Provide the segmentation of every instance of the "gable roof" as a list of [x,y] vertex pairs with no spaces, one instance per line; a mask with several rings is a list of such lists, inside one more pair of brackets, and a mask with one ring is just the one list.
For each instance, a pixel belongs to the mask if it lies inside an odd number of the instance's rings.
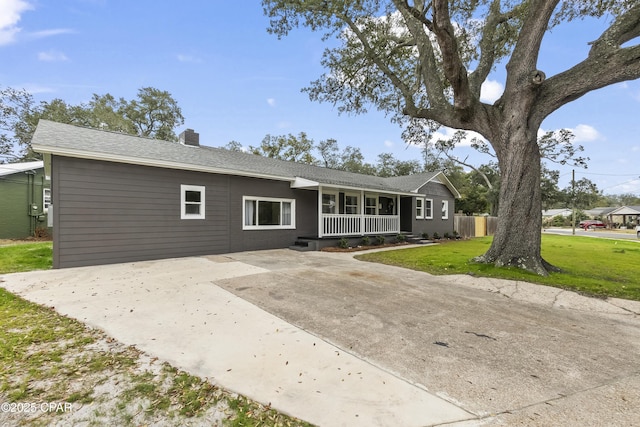
[[41,119],[32,138],[32,147],[35,151],[47,154],[159,167],[262,178],[289,181],[294,188],[312,188],[320,185],[324,186],[381,191],[399,194],[413,195],[422,186],[428,182],[435,181],[444,183],[455,196],[459,198],[459,193],[441,172],[418,174],[406,177],[386,178],[360,174],[264,157],[252,154],[205,146],[191,146],[178,143],[58,123]]
[[16,163],[0,164],[0,176],[4,176],[27,171],[39,169],[44,167],[44,161],[32,161],[30,162]]
[[607,213],[609,215],[640,215],[640,206],[621,206]]

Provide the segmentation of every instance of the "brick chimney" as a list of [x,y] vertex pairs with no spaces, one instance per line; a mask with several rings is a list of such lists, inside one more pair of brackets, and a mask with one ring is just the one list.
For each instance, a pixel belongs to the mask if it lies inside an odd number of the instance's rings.
[[186,130],[179,134],[179,142],[184,145],[197,146],[199,146],[199,134],[197,133],[192,129],[186,129]]

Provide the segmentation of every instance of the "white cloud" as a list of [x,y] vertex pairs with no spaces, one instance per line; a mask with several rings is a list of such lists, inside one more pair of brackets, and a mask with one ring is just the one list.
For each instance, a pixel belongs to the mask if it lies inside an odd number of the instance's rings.
[[[458,130],[450,128],[444,127],[432,135],[432,141],[445,140],[451,139]],[[476,132],[470,131],[466,131],[466,135],[457,146],[462,147],[467,146],[465,147],[471,146],[473,138],[480,140],[486,140],[483,136]]]
[[202,63],[203,61],[202,59],[193,55],[185,54],[178,54],[177,57],[178,61],[182,62],[191,63]]
[[595,140],[602,139],[602,135],[592,126],[583,124],[578,124],[574,129],[569,129],[575,136],[574,142],[590,142]]
[[68,58],[64,53],[57,51],[54,50],[50,50],[46,52],[39,52],[38,55],[38,60],[47,62],[66,61],[68,60]]
[[57,91],[53,88],[47,86],[39,85],[41,84],[26,83],[28,84],[23,84],[18,87],[21,87],[25,89],[25,90],[31,94],[49,93],[53,93]]
[[50,37],[59,35],[64,34],[71,34],[75,33],[75,30],[67,28],[59,28],[55,29],[51,29],[32,32],[28,34],[30,38],[34,39],[38,39]]
[[387,140],[385,140],[384,143],[385,146],[389,148],[393,147],[395,145],[393,141]]
[[266,100],[268,105],[272,107],[275,107],[276,105],[276,100],[273,98],[269,98]]
[[292,123],[287,121],[282,121],[277,123],[277,127],[280,129],[285,129],[290,128],[292,127]]
[[6,45],[14,42],[16,34],[21,30],[17,25],[21,18],[21,13],[34,8],[29,3],[23,0],[2,0],[0,3],[0,45]]
[[487,103],[492,104],[497,100],[498,100],[504,91],[504,86],[499,82],[491,80],[486,80],[481,87],[481,91],[480,100]]
[[[574,137],[573,142],[575,143],[586,142],[590,142],[598,140],[603,139],[603,136],[592,126],[584,124],[580,124],[573,128],[565,128],[573,133]],[[539,128],[537,135],[539,139],[541,137],[548,132],[541,128]]]

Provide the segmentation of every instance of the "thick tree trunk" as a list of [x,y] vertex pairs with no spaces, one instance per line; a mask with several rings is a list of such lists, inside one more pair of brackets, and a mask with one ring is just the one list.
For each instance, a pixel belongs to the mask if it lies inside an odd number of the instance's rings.
[[499,212],[497,229],[491,246],[485,254],[475,259],[477,262],[490,263],[499,266],[512,266],[524,269],[540,275],[548,275],[549,271],[558,270],[543,260],[540,251],[542,214],[541,210],[541,193],[540,184],[541,174],[540,155],[534,130],[513,129],[507,126],[499,136],[502,149],[497,151],[501,174],[501,183],[499,199]]

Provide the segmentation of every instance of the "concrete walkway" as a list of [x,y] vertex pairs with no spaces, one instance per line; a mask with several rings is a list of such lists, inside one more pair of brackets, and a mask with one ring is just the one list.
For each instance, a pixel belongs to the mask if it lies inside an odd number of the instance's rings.
[[347,254],[275,250],[5,275],[1,287],[101,329],[121,342],[134,346],[167,362],[292,415],[321,426],[546,425],[633,425],[640,417],[640,303],[620,300],[600,300],[553,288],[522,283],[462,276],[437,277],[399,268],[359,262]]

